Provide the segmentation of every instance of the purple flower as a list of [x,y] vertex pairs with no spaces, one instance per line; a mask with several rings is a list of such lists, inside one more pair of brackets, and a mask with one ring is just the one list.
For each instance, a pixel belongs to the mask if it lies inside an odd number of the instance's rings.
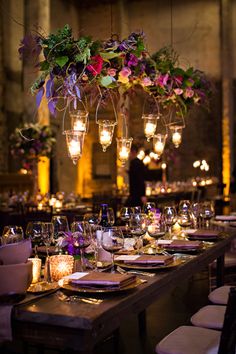
[[128,59],[127,57],[126,63],[128,66],[129,67],[133,66],[137,66],[139,61],[137,57],[133,54],[131,54],[133,53],[129,54]]

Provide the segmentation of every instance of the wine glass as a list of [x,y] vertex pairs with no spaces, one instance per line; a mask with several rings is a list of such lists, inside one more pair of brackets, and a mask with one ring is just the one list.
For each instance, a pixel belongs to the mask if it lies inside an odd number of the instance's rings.
[[132,213],[134,214],[138,214],[142,213],[142,209],[141,206],[135,206],[131,208]]
[[166,227],[167,225],[169,237],[171,238],[172,234],[172,226],[175,224],[177,215],[176,210],[177,209],[173,206],[166,206],[165,208],[164,206],[163,216]]
[[93,249],[94,253],[95,265],[95,270],[98,271],[98,265],[97,267],[98,261],[98,249],[101,247],[99,238],[97,237],[100,230],[100,235],[102,227],[99,224],[99,215],[95,213],[86,213],[84,216],[83,221],[85,221],[89,223],[91,228],[91,245]]
[[45,274],[46,282],[50,283],[51,281],[50,261],[49,256],[49,248],[53,240],[54,233],[53,224],[52,222],[43,222],[42,225],[42,240],[44,244],[46,247],[46,254],[45,267],[46,271]]
[[108,217],[109,223],[112,227],[115,223],[115,214],[113,208],[109,207],[108,210]]
[[124,247],[124,239],[123,234],[120,228],[115,227],[111,227],[109,228],[104,228],[102,234],[102,241],[101,243],[103,248],[107,251],[111,253],[112,257],[112,263],[111,272],[113,273],[115,272],[114,259],[114,253],[118,251]]
[[24,234],[23,230],[21,226],[13,225],[9,225],[4,227],[1,240],[2,245],[14,243],[20,242],[20,241],[24,240]]
[[143,212],[146,214],[148,214],[154,210],[155,210],[156,207],[155,202],[146,202],[143,207]]
[[26,237],[31,239],[32,245],[33,243],[35,257],[39,256],[38,255],[37,252],[37,248],[39,245],[42,239],[42,222],[38,221],[29,221],[26,228]]
[[140,253],[140,251],[143,245],[143,236],[146,233],[148,225],[147,215],[143,213],[139,214],[132,214],[130,218],[129,224],[131,235],[135,237],[136,243],[136,247],[139,255]]
[[60,236],[64,236],[64,233],[69,231],[69,226],[67,217],[62,215],[56,215],[54,216],[53,216],[51,221],[53,225],[54,233],[54,243]]
[[209,228],[210,224],[210,220],[215,214],[215,212],[213,202],[209,201],[205,201],[207,202],[203,202],[200,209],[200,216],[204,221],[205,219],[205,224],[206,228]]
[[74,245],[79,248],[81,260],[81,270],[84,271],[86,270],[86,260],[84,256],[84,249],[90,245],[92,237],[91,229],[90,224],[86,221],[76,222],[76,221],[72,223],[71,227],[72,235],[74,239]]
[[120,216],[121,220],[125,222],[126,223],[126,227],[127,229],[129,225],[129,221],[132,213],[132,209],[129,207],[122,207],[120,210]]
[[193,220],[194,228],[197,228],[199,226],[200,220],[200,210],[201,206],[200,203],[195,202],[191,204],[191,211],[193,216]]
[[186,209],[184,212],[183,210],[178,213],[177,220],[179,225],[183,228],[183,233],[182,231],[181,236],[183,236],[185,238],[186,235],[184,231],[185,228],[191,227],[193,218],[192,217],[192,213],[191,211]]

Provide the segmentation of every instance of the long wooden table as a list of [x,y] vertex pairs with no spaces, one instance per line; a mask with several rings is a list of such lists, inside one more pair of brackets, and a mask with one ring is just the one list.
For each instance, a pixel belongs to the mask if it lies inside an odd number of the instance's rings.
[[176,287],[182,280],[190,277],[204,268],[217,258],[218,279],[217,284],[219,287],[223,282],[223,276],[224,254],[233,239],[236,235],[234,231],[229,231],[227,237],[218,241],[211,247],[177,267],[169,270],[157,272],[155,277],[146,277],[147,282],[128,292],[105,295],[102,303],[98,305],[93,305],[80,302],[78,303],[68,303],[60,301],[56,293],[31,301],[33,302],[15,306],[13,314],[13,334],[15,339],[22,339],[31,344],[42,344],[49,348],[53,348],[73,350],[79,353],[92,353],[94,346],[109,335],[119,327],[122,321],[126,320],[129,314],[133,314],[142,315],[147,307],[161,296]]

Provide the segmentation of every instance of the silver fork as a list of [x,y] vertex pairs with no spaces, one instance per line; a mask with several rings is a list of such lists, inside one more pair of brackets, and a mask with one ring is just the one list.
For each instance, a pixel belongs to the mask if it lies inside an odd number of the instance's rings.
[[155,276],[155,273],[148,272],[144,271],[144,272],[137,270],[129,270],[127,271],[119,266],[117,266],[116,269],[119,273],[124,274],[128,274],[126,273],[134,274],[138,275],[151,277]]
[[57,296],[60,301],[70,303],[82,302],[94,305],[98,305],[102,303],[103,301],[102,299],[90,298],[92,297],[87,298],[76,295],[72,295],[68,296],[61,292],[57,292]]

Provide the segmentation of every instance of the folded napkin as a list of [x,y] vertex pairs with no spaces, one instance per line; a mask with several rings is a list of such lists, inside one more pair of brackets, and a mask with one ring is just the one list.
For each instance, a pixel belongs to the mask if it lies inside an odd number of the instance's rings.
[[173,260],[173,256],[171,255],[143,255],[139,256],[133,256],[122,259],[122,257],[119,257],[119,260],[123,260],[124,263],[129,264],[139,264],[162,265],[166,265],[172,262]]
[[214,239],[217,238],[219,235],[219,231],[212,230],[200,229],[198,230],[195,231],[195,232],[188,235],[189,238],[197,238],[195,239],[200,238],[202,239],[207,238],[205,239],[210,238]]
[[165,245],[165,248],[168,249],[168,248],[172,249],[176,248],[185,249],[198,249],[202,247],[202,243],[201,241],[197,241],[179,240],[174,240],[169,244]]
[[70,282],[74,284],[79,285],[82,287],[88,287],[107,288],[105,287],[114,288],[122,288],[127,286],[130,284],[134,283],[136,279],[136,276],[131,274],[124,274],[108,273],[100,272],[80,273],[73,273],[72,277],[68,276],[67,278]]
[[216,221],[236,221],[236,216],[234,215],[216,215],[215,218]]

